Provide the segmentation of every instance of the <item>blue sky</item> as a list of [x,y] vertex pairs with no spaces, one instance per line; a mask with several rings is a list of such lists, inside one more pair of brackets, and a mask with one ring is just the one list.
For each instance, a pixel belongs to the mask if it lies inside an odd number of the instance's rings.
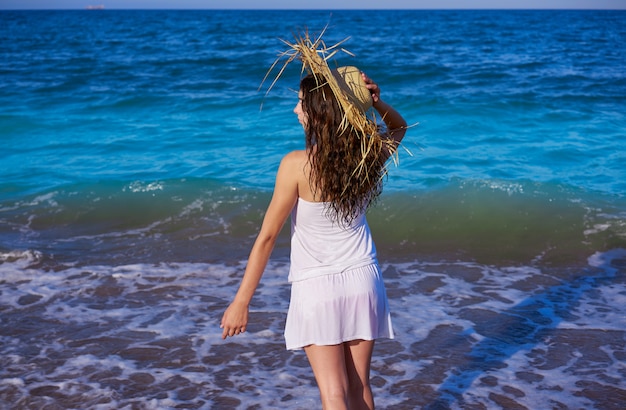
[[102,4],[108,9],[261,9],[389,9],[446,9],[450,8],[461,9],[479,9],[483,8],[494,9],[512,8],[531,9],[626,9],[626,0],[338,0],[319,0],[302,2],[295,0],[150,0],[0,0],[0,9],[83,9],[88,5],[97,5]]

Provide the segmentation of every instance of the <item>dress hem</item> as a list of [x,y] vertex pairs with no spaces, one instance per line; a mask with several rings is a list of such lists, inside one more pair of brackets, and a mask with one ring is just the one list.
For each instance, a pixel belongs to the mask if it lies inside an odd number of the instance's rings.
[[347,337],[337,342],[312,342],[304,344],[300,344],[295,347],[286,346],[286,350],[294,351],[301,350],[306,347],[311,345],[324,346],[332,346],[337,345],[348,342],[358,340],[371,341],[379,339],[395,339],[394,335],[382,335],[384,336],[373,337],[369,336],[363,337],[354,336],[356,337]]

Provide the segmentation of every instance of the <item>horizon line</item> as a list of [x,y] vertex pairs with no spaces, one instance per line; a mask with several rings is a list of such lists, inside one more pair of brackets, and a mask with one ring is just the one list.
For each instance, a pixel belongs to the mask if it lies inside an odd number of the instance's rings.
[[401,7],[397,8],[316,8],[229,8],[203,7],[167,8],[121,8],[117,7],[111,8],[90,8],[86,6],[82,8],[60,8],[56,7],[44,8],[4,8],[0,7],[0,11],[88,11],[94,12],[111,11],[199,11],[203,10],[212,11],[404,11],[408,10],[423,11],[526,11],[626,11],[626,4],[623,8],[600,8],[566,7],[558,8],[550,7],[542,8],[496,7],[466,7],[444,8],[430,7],[408,8]]

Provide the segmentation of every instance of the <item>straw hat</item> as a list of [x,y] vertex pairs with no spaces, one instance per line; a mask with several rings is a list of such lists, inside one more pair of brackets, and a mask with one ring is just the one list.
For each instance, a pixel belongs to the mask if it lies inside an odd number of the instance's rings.
[[343,66],[331,71],[339,86],[345,94],[345,96],[351,103],[355,105],[363,112],[365,112],[372,107],[373,102],[370,91],[366,86],[366,84],[362,77],[361,72],[357,67],[351,66]]
[[397,148],[392,139],[382,137],[377,122],[376,113],[369,109],[373,103],[370,92],[362,78],[360,70],[352,66],[348,66],[331,69],[328,63],[339,51],[354,56],[350,52],[340,47],[348,38],[328,48],[322,38],[327,28],[324,28],[319,36],[312,40],[307,32],[299,36],[295,36],[295,42],[281,41],[288,46],[287,50],[281,53],[269,69],[261,84],[261,88],[275,67],[280,66],[279,71],[265,93],[270,91],[290,63],[297,59],[302,62],[301,73],[307,72],[313,75],[319,84],[328,84],[344,115],[338,132],[349,130],[361,141],[362,160],[354,171],[354,175],[368,174],[366,157],[373,152],[382,152],[395,153]]
[[350,52],[340,47],[348,38],[330,47],[326,46],[322,38],[326,30],[326,27],[314,41],[307,32],[295,37],[296,42],[292,43],[285,40],[280,40],[287,45],[288,49],[280,54],[268,71],[261,85],[267,80],[271,72],[283,61],[281,68],[268,88],[266,94],[268,93],[283,73],[287,66],[297,59],[301,61],[302,65],[301,71],[311,73],[320,85],[327,83],[344,113],[344,122],[346,127],[350,126],[369,136],[377,131],[375,115],[370,118],[366,113],[373,103],[370,92],[362,78],[360,70],[353,66],[338,67],[331,70],[327,62],[339,52],[354,56]]

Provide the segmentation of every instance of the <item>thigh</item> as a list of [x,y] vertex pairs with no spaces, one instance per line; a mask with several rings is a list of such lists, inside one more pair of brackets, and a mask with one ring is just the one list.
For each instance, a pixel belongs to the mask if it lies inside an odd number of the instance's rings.
[[319,388],[322,395],[329,394],[334,395],[341,394],[345,395],[348,388],[348,376],[346,370],[346,364],[344,346],[342,343],[337,345],[311,345],[304,347],[304,349],[316,379]]
[[353,340],[343,344],[345,353],[346,371],[350,384],[352,385],[369,386],[369,379],[372,355],[375,341],[373,340]]

